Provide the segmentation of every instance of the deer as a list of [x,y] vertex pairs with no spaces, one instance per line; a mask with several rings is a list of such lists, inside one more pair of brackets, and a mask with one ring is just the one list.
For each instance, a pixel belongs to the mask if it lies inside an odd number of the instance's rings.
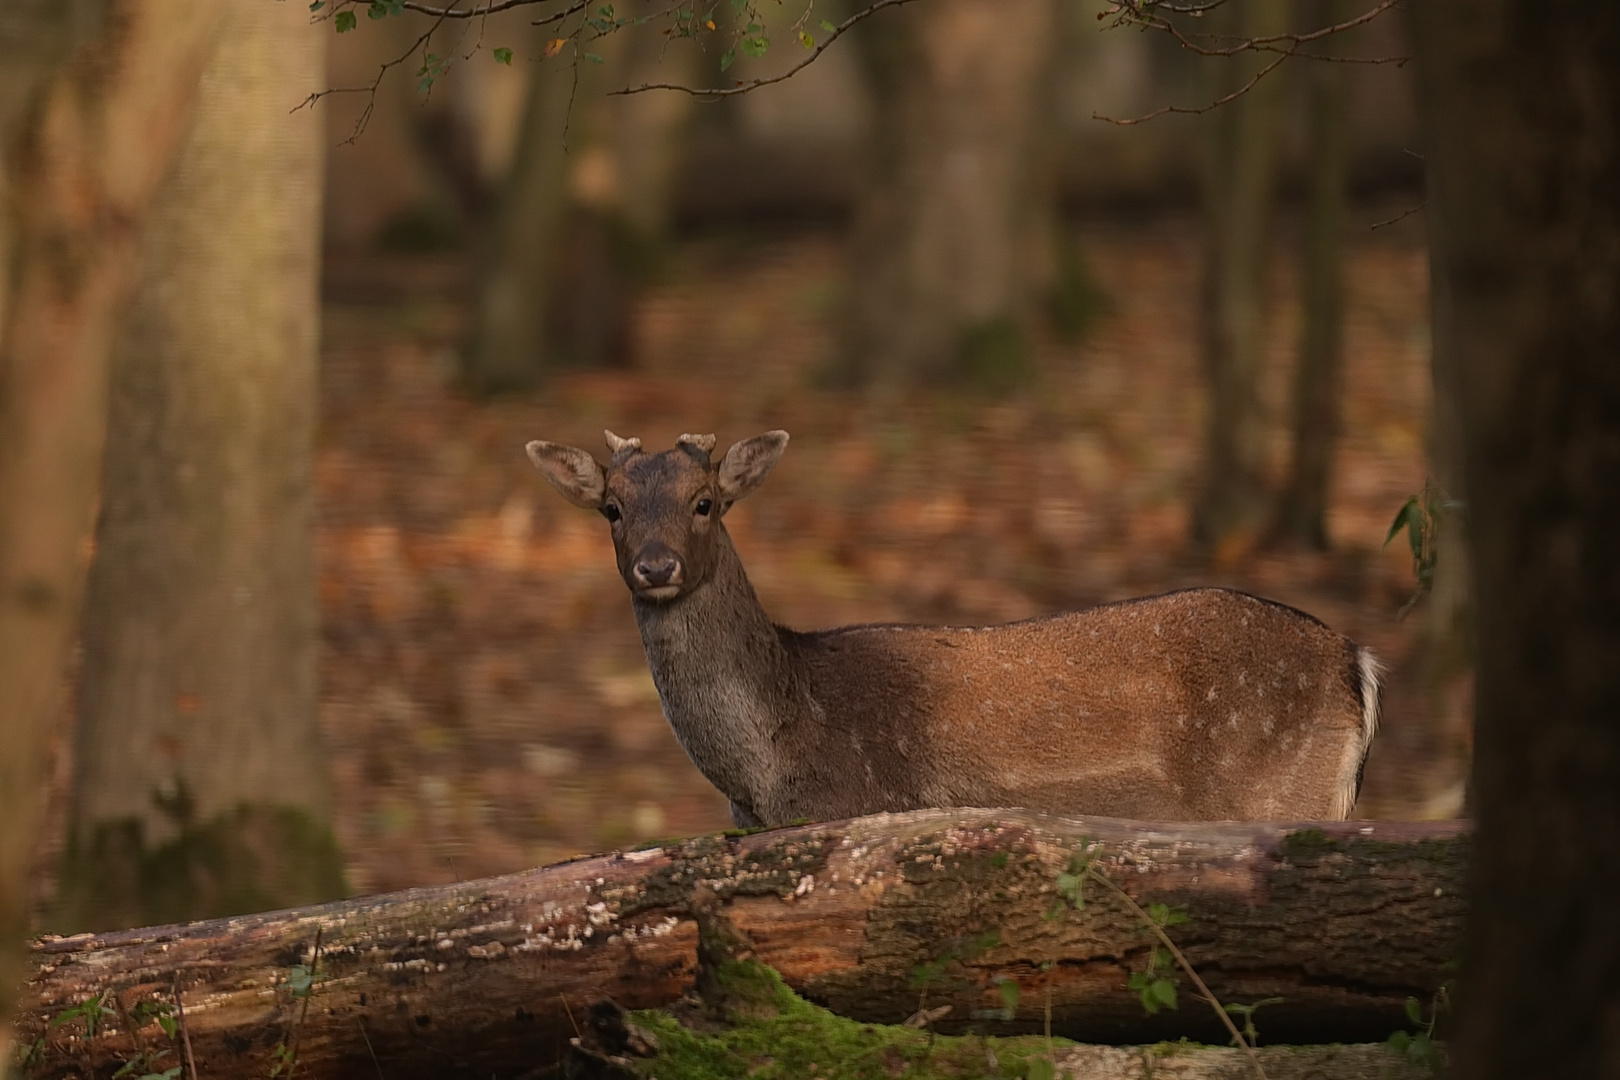
[[1162,821],[1347,819],[1379,719],[1381,665],[1369,650],[1298,609],[1238,591],[1204,586],[993,626],[865,624],[802,632],[773,624],[752,587],[722,519],[736,502],[757,490],[786,450],[788,434],[778,429],[738,442],[714,463],[715,435],[682,434],[670,451],[644,453],[640,440],[604,432],[611,457],[604,466],[585,450],[542,440],[527,443],[528,458],[566,500],[605,517],[664,714],[689,759],[727,800],[740,827],[765,827],[936,807],[1017,807],[1064,816],[1095,815]]

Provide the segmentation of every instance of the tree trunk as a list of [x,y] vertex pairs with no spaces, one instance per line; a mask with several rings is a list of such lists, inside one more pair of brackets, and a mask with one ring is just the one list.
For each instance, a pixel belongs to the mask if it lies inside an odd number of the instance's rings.
[[[1309,184],[1304,260],[1302,332],[1294,384],[1291,464],[1277,510],[1278,536],[1324,551],[1331,547],[1326,518],[1331,486],[1333,460],[1339,430],[1343,379],[1343,263],[1348,153],[1346,72],[1343,64],[1319,61],[1308,65],[1303,74],[1308,82]],[[1320,0],[1309,6],[1312,26],[1332,26],[1350,17],[1345,0]],[[1318,51],[1331,56],[1332,37]]]
[[1620,945],[1611,904],[1620,871],[1620,665],[1620,353],[1620,66],[1620,7],[1599,3],[1532,3],[1527,0],[1427,0],[1413,9],[1432,190],[1428,211],[1442,280],[1435,320],[1454,335],[1456,362],[1438,391],[1451,395],[1461,414],[1477,628],[1476,722],[1473,794],[1479,834],[1463,968],[1457,1075],[1464,1077],[1588,1077],[1620,1074]]
[[1054,271],[1052,216],[1038,161],[1042,100],[1056,27],[1054,0],[935,0],[924,8],[896,11],[866,26],[862,36],[875,89],[876,114],[869,157],[872,171],[857,212],[844,375],[851,381],[893,386],[944,379],[964,379],[991,389],[1007,389],[1031,374],[1029,330]]
[[[178,979],[201,1076],[261,1076],[277,1044],[300,1043],[299,1072],[311,1080],[381,1071],[389,1077],[508,1074],[554,1062],[591,1003],[606,994],[630,1009],[668,1005],[689,985],[696,963],[694,913],[716,906],[793,988],[840,1014],[869,1022],[901,1022],[926,1002],[953,1007],[939,1027],[1006,1033],[1039,1031],[1048,992],[1056,1033],[1105,1043],[1170,1038],[1226,1039],[1212,1015],[1188,998],[1180,1010],[1149,1018],[1126,981],[1152,949],[1138,918],[1098,882],[1087,886],[1084,909],[1048,919],[1072,856],[1091,845],[1105,874],[1139,901],[1184,905],[1189,920],[1171,931],[1216,995],[1235,1004],[1281,995],[1262,1017],[1268,1042],[1380,1039],[1401,1026],[1407,996],[1428,997],[1444,977],[1460,931],[1466,839],[1456,824],[1399,825],[1338,822],[1302,828],[1246,823],[1153,825],[1107,819],[1064,820],[1016,811],[938,810],[876,817],[593,858],[517,875],[233,920],[39,942],[24,1032],[45,1038],[36,1077],[60,1076],[129,1057],[134,1043],[118,1026],[85,1040],[76,1024],[47,1029],[50,1018],[98,993],[116,992],[126,1009],[147,998],[169,999]],[[285,981],[301,963],[319,973],[308,1015]],[[1014,1019],[1000,1019],[1000,979],[1015,979],[1023,990]]]
[[[44,750],[58,712],[65,665],[82,598],[85,558],[97,502],[105,424],[107,364],[117,314],[132,282],[140,223],[188,121],[195,87],[220,21],[212,4],[194,10],[139,0],[114,0],[74,27],[94,29],[70,50],[68,21],[89,14],[73,4],[6,7],[1,41],[10,87],[29,96],[8,102],[1,159],[5,169],[4,257],[0,262],[0,537],[0,761],[0,989],[11,985],[26,918],[27,879],[46,774]],[[71,58],[52,73],[53,51]],[[11,1006],[10,990],[0,990],[0,1011]],[[0,1021],[0,1045],[11,1029]]]
[[[1270,504],[1267,492],[1267,433],[1258,390],[1264,360],[1269,223],[1282,118],[1283,80],[1275,72],[1229,103],[1205,116],[1207,144],[1203,195],[1206,241],[1201,313],[1203,362],[1209,390],[1203,488],[1193,514],[1194,541],[1220,559],[1248,548],[1257,538]],[[1222,23],[1210,29],[1246,38],[1281,34],[1288,25],[1289,0],[1250,0],[1242,5],[1225,5],[1210,17]],[[1231,94],[1273,57],[1262,54],[1210,61],[1212,99]]]
[[200,84],[195,120],[152,211],[139,282],[113,358],[105,485],[85,608],[71,830],[54,922],[61,927],[103,929],[309,903],[342,894],[341,859],[331,835],[328,781],[319,733],[312,474],[316,402],[322,131],[312,113],[288,114],[302,87],[320,81],[324,37],[294,5],[236,2]]
[[510,172],[498,196],[494,214],[482,239],[470,337],[461,355],[460,379],[467,390],[482,395],[510,392],[534,386],[549,365],[548,306],[563,265],[559,255],[568,218],[568,150],[565,141],[573,92],[572,58],[565,52],[551,58],[542,58],[550,33],[544,27],[534,32],[529,51],[532,57],[528,93]]

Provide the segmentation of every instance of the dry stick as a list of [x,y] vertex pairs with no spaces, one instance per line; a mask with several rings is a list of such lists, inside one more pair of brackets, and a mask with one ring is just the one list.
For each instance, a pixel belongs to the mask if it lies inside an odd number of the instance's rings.
[[1222,1021],[1239,1047],[1244,1050],[1259,1080],[1266,1080],[1266,1075],[1254,1049],[1246,1040],[1220,1002],[1210,990],[1181,951],[1157,922],[1120,886],[1093,864],[1087,872],[1122,899],[1135,914],[1144,921],[1177,962]]
[[318,968],[323,927],[317,927],[317,932],[315,937],[309,975],[310,981],[304,995],[302,1008],[294,1031],[286,1080],[291,1080],[297,1066],[300,1040],[314,989],[314,982]]
[[[1182,34],[1174,24],[1161,16],[1141,13],[1138,5],[1123,3],[1116,5],[1119,20],[1128,25],[1137,25],[1170,33],[1184,48],[1204,56],[1232,56],[1245,51],[1279,51],[1278,43],[1288,43],[1287,55],[1295,54],[1299,45],[1349,30],[1369,22],[1397,4],[1400,0],[1383,0],[1373,8],[1354,18],[1307,33],[1286,33],[1243,38],[1227,35],[1199,35],[1214,40],[1224,36],[1237,40],[1236,44],[1226,48],[1201,46]],[[1385,58],[1366,62],[1400,62],[1406,58]]]
[[379,1080],[384,1080],[383,1073],[381,1069],[380,1062],[377,1057],[369,1039],[369,1035],[364,1024],[363,1018],[356,1017],[356,1022],[358,1026],[374,1064]]
[[172,985],[178,1020],[190,1080],[198,1080],[195,1058],[193,1053],[183,1006],[178,980],[178,972],[174,977]]
[[1370,231],[1395,224],[1420,211],[1426,207],[1428,199],[1415,206],[1411,207],[1394,217],[1374,224],[1370,226]]

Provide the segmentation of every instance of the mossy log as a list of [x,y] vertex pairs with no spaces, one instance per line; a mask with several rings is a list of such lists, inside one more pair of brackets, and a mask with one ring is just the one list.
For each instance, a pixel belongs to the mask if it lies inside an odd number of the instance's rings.
[[[168,1044],[156,1021],[134,1037],[127,1029],[140,1001],[180,999],[199,1073],[214,1079],[267,1075],[273,1058],[295,1045],[302,1077],[510,1075],[556,1066],[587,1007],[606,996],[630,1009],[673,1003],[693,981],[697,940],[693,911],[716,904],[792,989],[846,1017],[890,1024],[947,1005],[939,1030],[1012,1034],[1039,1031],[1049,1000],[1054,1032],[1083,1041],[1121,1044],[1179,1038],[1226,1042],[1210,1010],[1183,988],[1181,1008],[1149,1016],[1126,981],[1145,966],[1153,943],[1123,899],[1094,884],[1079,911],[1060,899],[1059,880],[1081,851],[1137,902],[1180,906],[1188,919],[1169,931],[1215,994],[1233,1004],[1280,998],[1255,1017],[1266,1042],[1376,1041],[1403,1026],[1406,998],[1428,999],[1448,975],[1461,930],[1467,837],[1460,823],[1153,824],[1106,819],[1063,819],[1012,811],[942,810],[878,816],[747,835],[710,837],[575,861],[516,875],[238,918],[38,941],[19,1023],[22,1041],[37,1040],[29,1071],[34,1076],[106,1075],[140,1051]],[[89,1038],[79,1018],[50,1027],[50,1021],[97,994],[117,996],[117,1007]],[[1020,989],[1010,1017],[1001,984],[1010,978]],[[301,967],[316,969],[312,991],[300,998]]]

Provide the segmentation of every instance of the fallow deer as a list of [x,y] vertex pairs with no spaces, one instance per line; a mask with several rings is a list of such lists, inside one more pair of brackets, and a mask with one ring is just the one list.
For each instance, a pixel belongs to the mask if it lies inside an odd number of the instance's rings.
[[731,505],[756,489],[783,454],[789,435],[775,430],[735,444],[714,464],[714,435],[682,435],[670,451],[643,453],[639,440],[605,433],[612,456],[605,467],[582,449],[541,441],[527,444],[529,458],[566,499],[606,517],[663,710],[683,748],[709,781],[729,798],[736,823],[751,827],[940,806],[1023,807],[1045,812],[1166,820],[1345,819],[1352,808],[1379,713],[1381,667],[1369,651],[1299,610],[1233,590],[1196,588],[996,626],[858,625],[803,633],[772,624],[749,582],[722,520]]

